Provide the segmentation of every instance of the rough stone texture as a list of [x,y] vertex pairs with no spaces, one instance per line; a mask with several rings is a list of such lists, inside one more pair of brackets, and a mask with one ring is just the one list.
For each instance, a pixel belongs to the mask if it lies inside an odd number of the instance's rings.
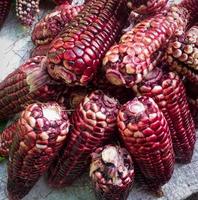
[[[4,28],[0,32],[0,51],[1,63],[0,67],[1,71],[0,76],[0,81],[2,79],[16,68],[23,62],[25,61],[29,54],[29,52],[33,45],[32,44],[29,36],[31,31],[28,29],[26,29],[17,23],[13,13],[11,13],[5,23]],[[184,200],[189,197],[193,194],[198,193],[198,141],[196,144],[196,149],[193,158],[192,163],[187,165],[176,165],[174,174],[170,182],[163,187],[165,196],[161,198],[156,198],[151,195],[147,193],[139,186],[135,186],[130,194],[129,200]],[[39,181],[31,191],[28,196],[25,197],[24,200],[71,200],[96,200],[92,192],[88,176],[88,174],[86,174],[77,181],[70,187],[64,189],[58,190],[54,190],[48,187],[44,181],[44,177]],[[0,163],[0,200],[7,200],[6,183],[7,177],[6,166],[6,162],[2,162],[4,163]],[[197,200],[198,196],[195,196],[188,199],[189,200]]]

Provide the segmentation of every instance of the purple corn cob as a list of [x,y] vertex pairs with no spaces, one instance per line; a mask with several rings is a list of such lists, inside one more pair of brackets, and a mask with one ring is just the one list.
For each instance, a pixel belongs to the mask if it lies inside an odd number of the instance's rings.
[[60,106],[56,103],[44,103],[46,104],[39,103],[30,105],[22,112],[17,125],[17,129],[10,152],[10,156],[8,166],[8,182],[7,187],[9,198],[11,200],[20,200],[27,194],[42,175],[43,173],[47,171],[54,158],[57,156],[58,152],[62,147],[64,143],[68,133],[70,124],[68,118],[65,108]]
[[102,200],[100,199],[107,200],[126,200],[133,185],[134,179],[134,169],[132,160],[129,154],[126,149],[118,146],[108,145],[103,147],[98,148],[92,155],[92,160],[90,168],[90,175],[93,186],[97,199]]
[[160,190],[161,186],[168,182],[172,175],[174,167],[174,155],[170,133],[168,125],[166,120],[162,113],[159,109],[156,103],[151,98],[145,97],[140,97],[128,102],[122,106],[119,112],[117,120],[120,133],[122,139],[125,145],[135,162],[137,164],[145,178],[150,185],[148,186],[153,190]]
[[77,16],[79,12],[83,9],[83,5],[79,6],[72,6],[68,4],[62,4],[64,5],[57,6],[52,12],[48,14],[36,24],[33,30],[32,35],[32,40],[34,44],[38,46],[40,45],[44,46],[42,45],[50,44],[50,43],[61,31],[66,25],[69,22]]
[[134,9],[132,10],[140,14],[147,14],[156,13],[160,11],[165,7],[166,7],[168,0],[127,0],[128,3],[127,4],[129,8]]
[[169,11],[162,13],[156,15],[148,18],[138,24],[128,32],[121,37],[120,43],[113,46],[110,49],[107,53],[103,61],[104,69],[105,70],[107,79],[113,84],[118,85],[124,85],[128,87],[132,87],[136,84],[142,81],[145,76],[155,67],[160,59],[156,58],[159,53],[159,50],[165,47],[171,37],[175,35],[178,30],[179,29],[183,30],[186,26],[190,15],[187,11],[187,9],[179,5],[170,7]]
[[10,156],[9,155],[10,148],[13,142],[13,139],[17,131],[17,122],[14,122],[11,124],[3,130],[3,131],[0,135],[0,156],[6,157]]
[[73,126],[66,144],[64,151],[55,165],[50,168],[49,175],[49,184],[54,187],[58,188],[63,187],[70,184],[83,173],[84,173],[89,164],[90,160],[90,155],[94,150],[102,145],[110,139],[112,139],[114,136],[116,125],[116,118],[118,110],[118,105],[117,101],[107,96],[101,91],[97,90],[86,96],[80,104],[73,113],[71,118],[71,122]]
[[1,0],[0,3],[0,28],[1,28],[5,20],[9,13],[11,4],[11,0]]
[[152,71],[146,76],[144,81],[143,81],[136,87],[136,91],[140,94],[144,96],[151,97],[156,102],[160,109],[163,113],[168,123],[170,129],[173,145],[174,150],[177,162],[183,163],[187,163],[191,162],[192,157],[196,138],[195,132],[195,128],[186,97],[185,89],[182,82],[179,77],[179,76],[172,72],[166,73],[163,74],[162,69],[157,68]]
[[121,31],[125,21],[128,15],[128,11],[125,6],[124,0],[93,0],[87,2],[82,10],[77,17],[68,24],[57,38],[53,41],[50,49],[48,53],[48,62],[49,60],[48,70],[51,76],[56,79],[64,82],[69,85],[86,85],[91,80],[93,76],[96,72],[101,63],[101,60],[110,46],[114,43],[118,36]]
[[23,110],[25,105],[29,104],[36,101],[46,101],[51,100],[56,97],[58,92],[63,89],[60,85],[50,78],[47,72],[45,64],[45,57],[39,56],[30,59],[9,75],[0,83],[0,108],[1,106],[0,115],[0,119],[6,119]]

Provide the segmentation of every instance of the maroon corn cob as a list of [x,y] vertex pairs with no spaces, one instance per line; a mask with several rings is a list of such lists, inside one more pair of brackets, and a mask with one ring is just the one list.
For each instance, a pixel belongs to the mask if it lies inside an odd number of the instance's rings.
[[55,165],[50,168],[48,181],[51,186],[58,188],[63,187],[70,184],[83,173],[84,173],[89,164],[90,160],[90,154],[97,148],[102,145],[109,140],[113,138],[116,126],[116,118],[118,110],[118,105],[117,101],[107,96],[101,91],[97,90],[86,96],[80,104],[73,113],[71,118],[71,122],[73,126],[66,144],[64,151]]
[[146,180],[150,183],[150,187],[153,189],[159,190],[162,185],[169,181],[172,175],[174,167],[174,155],[170,133],[168,125],[166,120],[162,113],[159,109],[156,103],[151,98],[145,97],[140,97],[128,102],[122,106],[119,112],[117,120],[120,133],[122,139],[125,145],[135,162],[139,167]]
[[83,9],[83,5],[79,6],[72,6],[68,4],[62,4],[64,5],[57,6],[52,12],[48,14],[36,24],[33,30],[32,35],[32,40],[35,45],[41,45],[50,44],[50,43],[61,31],[66,25],[69,22],[77,16],[79,12]]
[[0,28],[1,28],[5,20],[9,13],[11,4],[11,0],[1,0],[0,3]]
[[39,6],[40,0],[16,0],[16,14],[18,18],[23,25],[31,26],[34,21],[36,14],[38,14],[39,10]]
[[93,186],[97,199],[102,200],[100,199],[107,200],[126,200],[133,185],[134,179],[134,169],[132,160],[129,154],[126,149],[118,146],[110,145],[98,148],[92,155],[92,160],[90,168],[90,175]]
[[13,139],[16,133],[17,129],[17,122],[15,122],[11,123],[8,127],[6,127],[0,135],[0,156],[4,157],[8,157],[9,155],[9,151],[11,146],[13,142]]
[[84,8],[75,19],[70,22],[68,26],[66,26],[60,35],[53,41],[50,49],[48,53],[48,62],[49,60],[48,70],[52,77],[58,80],[62,80],[69,85],[85,85],[91,80],[97,69],[100,66],[102,57],[103,57],[108,49],[114,42],[121,30],[128,15],[128,11],[125,7],[124,0],[93,0],[87,2],[84,7]]
[[104,69],[106,72],[106,76],[108,80],[112,83],[116,85],[124,85],[128,87],[131,87],[138,83],[142,81],[143,77],[150,71],[154,68],[160,59],[156,59],[156,54],[159,55],[159,50],[165,46],[171,37],[175,35],[179,28],[183,30],[186,26],[189,16],[186,9],[178,5],[170,7],[169,11],[158,14],[152,17],[146,19],[137,25],[128,32],[122,36],[119,44],[112,46],[106,55],[103,61]]
[[144,81],[143,81],[136,87],[136,91],[140,94],[144,96],[151,97],[156,102],[160,109],[163,113],[168,123],[170,129],[173,146],[177,162],[184,163],[188,163],[191,161],[193,153],[195,142],[196,137],[195,132],[195,128],[189,108],[184,87],[182,82],[179,77],[179,76],[172,72],[166,73],[163,74],[162,69],[157,68],[152,71],[146,76]]
[[68,118],[65,108],[60,106],[56,103],[36,103],[28,106],[22,113],[17,124],[18,129],[17,129],[13,144],[10,151],[10,156],[8,166],[8,182],[7,187],[9,198],[11,200],[18,200],[23,198],[27,194],[42,175],[43,173],[47,171],[54,158],[57,156],[59,150],[60,150],[64,143],[68,133],[70,124]]
[[0,108],[1,106],[0,115],[0,119],[6,119],[23,110],[24,106],[32,102],[39,101],[47,101],[52,99],[56,97],[56,95],[62,88],[59,83],[57,83],[49,77],[46,68],[44,64],[45,60],[45,57],[39,56],[30,59],[9,75],[0,83]]
[[127,3],[128,7],[132,9],[136,12],[140,14],[147,14],[156,13],[160,11],[165,7],[166,7],[168,0],[127,0]]
[[184,75],[190,80],[195,83],[198,83],[198,26],[194,26],[189,29],[189,30],[185,32],[181,32],[181,34],[170,41],[166,50],[165,61],[169,64],[171,69],[176,71],[180,74]]

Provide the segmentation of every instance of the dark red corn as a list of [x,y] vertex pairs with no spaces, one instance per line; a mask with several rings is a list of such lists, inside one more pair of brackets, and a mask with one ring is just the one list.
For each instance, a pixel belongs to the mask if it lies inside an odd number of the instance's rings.
[[11,148],[8,166],[8,180],[7,187],[9,198],[11,200],[19,200],[29,193],[29,192],[34,185],[39,179],[48,169],[54,158],[57,156],[58,152],[62,147],[64,143],[68,133],[70,124],[68,118],[65,108],[60,106],[56,103],[34,103],[36,104],[29,105],[22,113],[19,119],[17,127],[16,136],[14,137],[14,141]]
[[124,0],[93,0],[87,2],[82,10],[77,17],[68,24],[57,38],[53,41],[50,49],[48,53],[48,62],[49,60],[48,70],[51,76],[56,79],[64,82],[69,85],[86,85],[91,80],[93,76],[96,72],[101,63],[101,60],[110,46],[114,43],[122,29],[124,23],[128,16],[128,12],[125,6]]
[[35,45],[40,46],[38,45],[43,45],[50,44],[50,43],[72,19],[74,19],[83,8],[83,5],[79,6],[74,6],[67,4],[62,4],[64,5],[57,6],[52,12],[48,14],[37,23],[34,28],[32,34],[32,40]]
[[190,13],[188,13],[186,9],[179,5],[177,6],[172,6],[167,12],[163,12],[152,17],[147,18],[138,24],[133,28],[122,36],[119,44],[113,45],[107,53],[103,61],[104,70],[105,70],[107,79],[113,84],[118,85],[124,85],[128,87],[131,87],[140,82],[147,74],[150,71],[154,68],[161,59],[158,59],[161,57],[159,51],[160,49],[165,47],[170,38],[175,35],[178,29],[184,29],[188,21]]
[[45,64],[45,57],[39,56],[30,59],[9,75],[0,83],[0,108],[1,106],[0,115],[0,119],[6,119],[23,110],[25,105],[29,104],[36,101],[40,101],[45,102],[43,101],[53,100],[58,92],[62,89],[61,85],[50,78],[47,72]]
[[173,145],[174,150],[177,162],[183,163],[187,163],[191,162],[192,157],[196,138],[195,129],[194,123],[192,118],[186,97],[186,94],[184,86],[178,75],[172,72],[166,73],[163,74],[162,69],[157,68],[152,71],[146,76],[144,81],[143,81],[136,87],[136,91],[140,94],[144,96],[151,97],[156,102],[160,109],[163,113],[168,123],[170,129]]
[[16,14],[19,20],[22,24],[27,26],[31,26],[35,19],[35,16],[38,14],[39,10],[39,6],[40,0],[16,0]]
[[11,4],[11,0],[1,0],[0,3],[0,28],[1,28],[5,20],[9,13]]
[[13,142],[13,139],[16,133],[17,129],[17,122],[14,122],[12,123],[4,129],[2,133],[0,135],[0,156],[4,157],[8,157],[9,155],[9,151],[11,146]]
[[181,32],[178,36],[174,38],[170,41],[166,50],[165,59],[165,61],[169,64],[171,69],[177,72],[182,75],[186,76],[189,80],[196,84],[198,83],[198,26],[194,26],[189,29],[189,30],[185,32]]
[[174,167],[174,155],[170,133],[168,125],[166,120],[164,116],[153,99],[143,96],[128,102],[122,106],[119,112],[117,120],[120,133],[122,139],[125,145],[135,162],[137,164],[145,178],[149,183],[149,187],[153,190],[160,190],[161,186],[168,182],[172,175]]
[[147,14],[156,13],[160,11],[165,7],[166,7],[168,0],[127,0],[127,4],[129,8],[136,12],[140,14]]
[[49,173],[48,179],[49,184],[53,187],[59,188],[64,186],[69,185],[82,174],[84,173],[89,164],[90,160],[90,154],[95,151],[95,149],[99,147],[109,140],[109,139],[113,139],[116,127],[116,118],[118,110],[118,102],[115,100],[107,96],[101,91],[97,90],[86,96],[73,113],[71,117],[71,123],[73,127],[68,138],[65,148],[58,161],[50,168]]
[[98,200],[126,200],[133,185],[134,179],[134,170],[133,163],[131,157],[125,148],[122,148],[118,146],[110,145],[98,148],[92,155],[92,160],[90,168],[90,175],[92,184],[95,191],[96,196]]

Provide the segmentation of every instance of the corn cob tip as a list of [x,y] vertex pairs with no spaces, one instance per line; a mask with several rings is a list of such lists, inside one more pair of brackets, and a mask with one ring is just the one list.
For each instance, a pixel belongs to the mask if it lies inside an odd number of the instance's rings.
[[36,23],[33,29],[31,36],[31,38],[33,42],[36,46],[41,46],[45,45],[50,44],[52,40],[56,37],[67,24],[78,15],[78,13],[82,10],[84,6],[82,5],[78,6],[74,6],[67,4],[61,4],[63,5],[56,6],[54,10],[43,17],[40,21]]
[[95,192],[97,198],[100,199],[110,200],[111,199],[119,199],[126,200],[131,189],[134,181],[134,169],[132,160],[127,150],[118,146],[109,145],[102,147],[98,148],[92,155],[92,162],[90,168],[90,175],[91,179]]
[[46,103],[36,103],[28,105],[25,110],[21,114],[19,119],[17,122],[17,126],[18,128],[11,148],[8,166],[8,179],[7,188],[10,200],[17,200],[21,199],[28,194],[31,189],[41,176],[47,171],[53,160],[57,156],[59,151],[62,147],[64,143],[68,133],[70,124],[67,114],[64,107],[59,105],[55,102],[50,102]]

